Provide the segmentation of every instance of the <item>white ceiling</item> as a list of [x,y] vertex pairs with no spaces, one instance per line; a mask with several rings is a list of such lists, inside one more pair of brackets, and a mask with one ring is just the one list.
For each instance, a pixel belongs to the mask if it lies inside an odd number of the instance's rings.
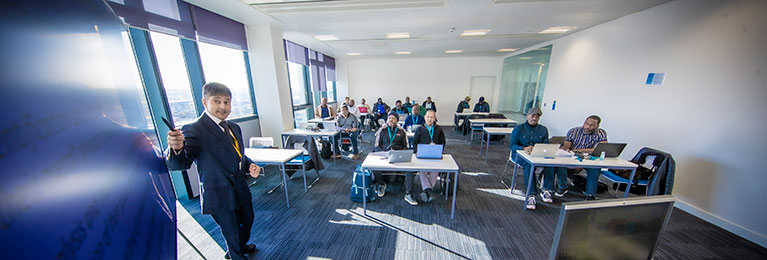
[[[336,35],[340,40],[322,42],[339,54],[360,52],[362,56],[348,56],[348,58],[415,57],[502,56],[510,53],[496,51],[502,48],[525,48],[663,3],[669,0],[540,0],[351,0],[240,0],[282,22],[286,34],[303,34],[309,37],[317,35]],[[553,26],[577,26],[575,30],[562,34],[539,34],[539,32]],[[462,30],[491,29],[485,37],[459,37]],[[409,32],[411,39],[386,39],[386,33]],[[459,54],[444,54],[448,50],[464,50]],[[400,51],[410,51],[411,55],[394,55]]]

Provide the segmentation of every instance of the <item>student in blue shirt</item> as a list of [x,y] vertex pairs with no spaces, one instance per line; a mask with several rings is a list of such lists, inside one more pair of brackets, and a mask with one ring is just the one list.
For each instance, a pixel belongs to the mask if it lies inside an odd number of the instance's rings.
[[[543,112],[537,107],[529,108],[526,114],[526,122],[520,125],[516,126],[512,132],[510,140],[510,149],[515,162],[524,168],[524,182],[526,187],[532,184],[528,183],[531,165],[517,156],[517,150],[522,150],[529,154],[532,150],[534,145],[538,143],[549,143],[548,129],[538,123]],[[541,199],[547,203],[552,203],[552,190],[555,172],[553,167],[543,167],[543,189],[540,193]],[[535,184],[533,184],[532,195],[525,204],[528,209],[536,209],[535,194],[539,194],[537,179],[534,177]],[[566,187],[566,180],[559,179],[560,185]]]
[[321,103],[321,105],[316,108],[314,112],[315,112],[315,117],[318,118],[324,118],[322,119],[333,117],[333,119],[336,115],[336,113],[332,106],[328,105],[328,103],[327,98],[322,98]]
[[381,100],[383,99],[379,97],[377,101],[378,102],[373,105],[373,125],[376,129],[380,127],[381,126],[378,122],[379,119],[384,119],[382,120],[386,121],[387,114],[391,108]]
[[480,96],[479,101],[475,106],[473,110],[473,112],[480,112],[489,113],[490,111],[490,107],[489,103],[485,102],[485,98]]
[[420,115],[420,106],[416,106],[414,107],[413,108],[413,113],[407,116],[404,123],[403,124],[403,129],[407,129],[412,126],[423,125],[425,122],[425,117]]
[[[591,153],[599,142],[607,142],[607,134],[605,130],[600,128],[601,118],[596,115],[590,115],[585,121],[583,125],[584,126],[571,128],[567,133],[563,149],[586,153]],[[590,169],[586,169],[587,174],[586,181],[586,189],[584,193],[586,196],[586,200],[594,200],[597,188],[597,184],[600,173],[601,175],[600,169],[588,168]],[[566,176],[568,170],[562,166],[557,169],[557,174]],[[566,188],[555,193],[555,196],[560,197],[564,196],[567,192]],[[579,172],[581,169],[575,169],[574,172]]]

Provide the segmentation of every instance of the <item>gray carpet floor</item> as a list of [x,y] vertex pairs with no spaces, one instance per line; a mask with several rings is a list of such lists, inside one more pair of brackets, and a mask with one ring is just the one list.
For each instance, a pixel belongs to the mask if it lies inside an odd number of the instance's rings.
[[[338,160],[335,167],[332,161],[324,161],[326,169],[320,172],[322,179],[305,193],[301,177],[288,182],[291,208],[286,208],[284,190],[281,188],[271,194],[265,192],[281,182],[281,178],[277,168],[271,165],[251,188],[255,215],[250,242],[256,244],[259,250],[251,259],[304,259],[311,258],[348,259],[547,259],[558,219],[561,202],[582,200],[584,196],[574,191],[551,204],[539,203],[536,211],[523,211],[523,202],[510,198],[509,191],[500,181],[508,153],[508,143],[492,142],[488,163],[480,153],[478,137],[470,145],[463,136],[445,127],[448,139],[447,152],[454,156],[461,169],[455,219],[450,219],[450,202],[441,197],[433,202],[412,206],[404,202],[404,185],[402,181],[391,184],[385,197],[368,204],[368,216],[362,216],[362,203],[354,203],[349,198],[351,179],[356,165],[362,163],[366,154],[372,150],[373,134],[364,132],[360,158],[356,161],[346,158]],[[767,259],[767,249],[759,246],[678,209],[674,209],[654,259]],[[220,230],[210,216],[201,214],[199,200],[180,200],[183,206],[213,239],[225,250],[225,245]],[[599,198],[613,198],[612,193],[599,194]],[[306,178],[313,179],[316,171],[309,171]],[[222,256],[205,256],[209,259],[222,259]],[[415,187],[420,188],[420,181],[416,178]]]

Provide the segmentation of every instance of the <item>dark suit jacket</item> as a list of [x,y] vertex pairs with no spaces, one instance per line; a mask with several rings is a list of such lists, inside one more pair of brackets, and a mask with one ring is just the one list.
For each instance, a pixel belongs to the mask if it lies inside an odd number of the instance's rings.
[[231,143],[231,136],[224,133],[221,129],[207,114],[203,113],[195,122],[182,127],[182,131],[185,137],[184,149],[177,155],[169,148],[165,151],[166,155],[168,168],[172,170],[187,170],[193,162],[196,163],[199,175],[200,193],[200,198],[203,214],[210,214],[234,210],[240,207],[252,207],[251,195],[245,179],[251,162],[244,154],[244,147],[240,128],[237,124],[227,121],[238,142],[243,157],[241,161]]

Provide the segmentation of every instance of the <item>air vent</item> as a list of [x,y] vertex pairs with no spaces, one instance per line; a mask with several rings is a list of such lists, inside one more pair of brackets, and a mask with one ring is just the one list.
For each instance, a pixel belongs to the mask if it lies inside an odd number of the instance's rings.
[[441,7],[446,5],[449,0],[286,0],[282,1],[276,0],[240,0],[244,3],[268,13],[272,14],[289,13],[320,12],[348,11],[367,10],[393,9],[406,8],[433,7]]

